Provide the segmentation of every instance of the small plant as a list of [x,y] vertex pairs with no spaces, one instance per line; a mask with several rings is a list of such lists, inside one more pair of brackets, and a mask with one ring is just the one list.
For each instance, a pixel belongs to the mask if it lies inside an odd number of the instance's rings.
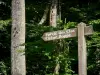
[[0,63],[0,75],[5,74],[3,75],[7,75],[7,71],[6,68],[7,68],[4,62],[2,60]]

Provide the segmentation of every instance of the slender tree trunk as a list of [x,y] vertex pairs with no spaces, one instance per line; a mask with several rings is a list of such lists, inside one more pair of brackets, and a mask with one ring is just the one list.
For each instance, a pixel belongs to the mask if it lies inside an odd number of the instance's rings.
[[25,3],[24,2],[26,1],[22,0],[12,0],[12,22],[11,37],[11,75],[26,75],[25,59],[25,44],[24,46],[25,42]]
[[58,0],[51,0],[51,4],[50,13],[50,25],[54,27],[58,26],[57,25],[57,8]]
[[60,0],[58,0],[58,9],[57,20],[61,20],[61,4]]
[[[51,4],[50,13],[50,26],[55,27],[57,26],[57,12],[58,0],[51,0]],[[59,75],[60,64],[58,63],[57,63],[54,70],[54,75]]]
[[43,16],[39,23],[39,25],[41,25],[46,21],[49,9],[49,6],[46,6],[46,8],[44,12]]
[[54,75],[59,75],[60,64],[58,63],[57,63],[54,70]]

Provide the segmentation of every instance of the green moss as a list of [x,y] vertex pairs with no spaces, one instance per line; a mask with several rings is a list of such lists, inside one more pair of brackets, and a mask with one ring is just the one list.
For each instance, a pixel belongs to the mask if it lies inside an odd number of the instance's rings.
[[19,50],[15,50],[19,53],[24,53],[25,52],[24,48],[23,50],[21,49],[17,49]]

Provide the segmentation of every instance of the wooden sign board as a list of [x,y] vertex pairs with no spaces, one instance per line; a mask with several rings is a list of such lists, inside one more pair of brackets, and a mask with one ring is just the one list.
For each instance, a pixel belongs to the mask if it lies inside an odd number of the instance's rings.
[[[78,29],[76,28],[72,28],[74,29],[61,30],[51,32],[47,32],[43,34],[42,38],[44,41],[48,41],[53,40],[67,38],[76,37],[77,35]],[[93,33],[93,29],[92,26],[86,26],[85,29],[85,35],[91,35]]]

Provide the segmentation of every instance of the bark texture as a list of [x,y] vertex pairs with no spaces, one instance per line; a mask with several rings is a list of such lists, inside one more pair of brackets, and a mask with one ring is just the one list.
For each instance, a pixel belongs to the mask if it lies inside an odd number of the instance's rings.
[[24,46],[25,42],[25,3],[24,2],[26,1],[22,0],[12,0],[12,22],[11,37],[11,75],[26,75],[25,59],[25,44]]
[[57,25],[57,8],[58,0],[51,0],[51,4],[50,13],[50,25],[54,27],[58,26]]

